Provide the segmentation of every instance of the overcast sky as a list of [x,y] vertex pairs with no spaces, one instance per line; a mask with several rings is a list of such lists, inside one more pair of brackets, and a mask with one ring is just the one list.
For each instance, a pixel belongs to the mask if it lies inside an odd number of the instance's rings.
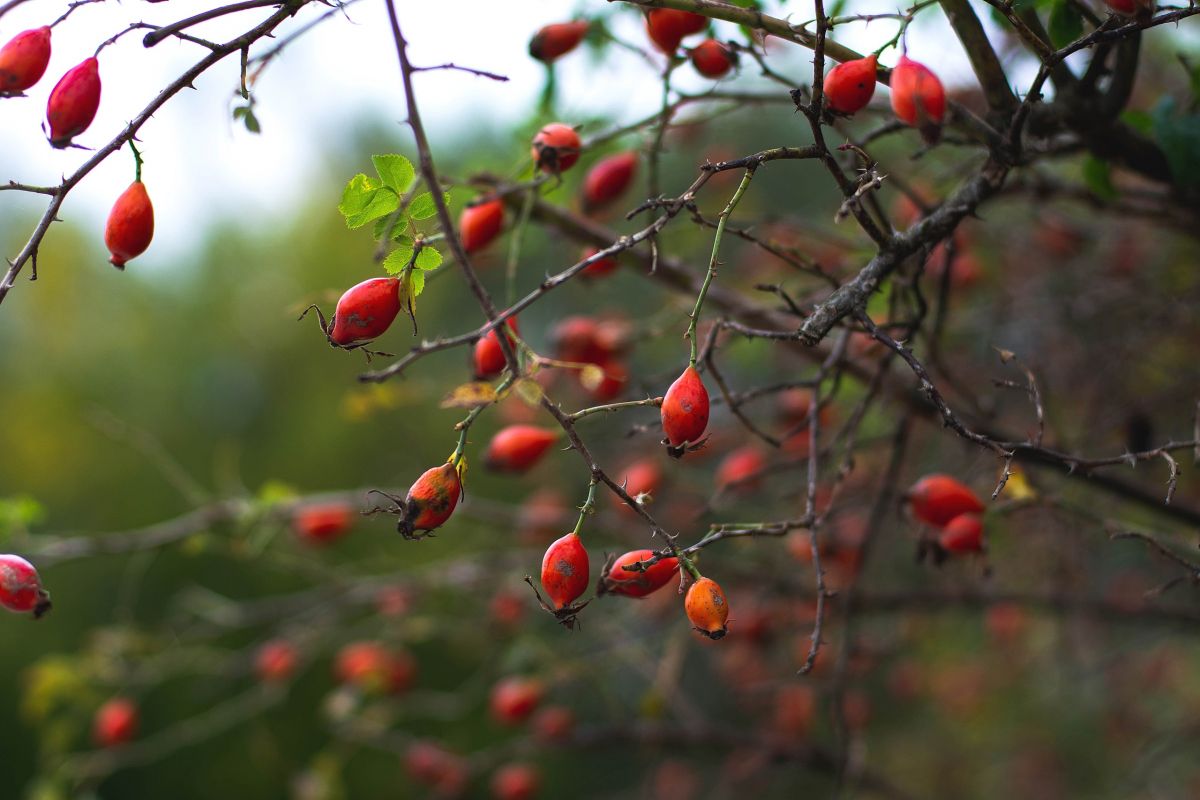
[[[319,166],[322,153],[343,139],[351,122],[371,115],[400,122],[404,102],[382,0],[362,0],[297,41],[267,71],[255,90],[264,134],[256,137],[231,122],[230,109],[238,68],[236,56],[224,61],[195,84],[198,91],[179,94],[142,129],[148,185],[156,208],[157,230],[153,257],[167,259],[186,250],[216,218],[289,215]],[[432,72],[418,76],[417,94],[434,143],[464,126],[501,129],[528,114],[542,85],[542,67],[525,54],[529,35],[544,23],[572,18],[575,12],[610,8],[604,0],[509,0],[398,2],[413,61],[424,65],[450,61],[508,75],[510,82],[498,83],[455,72]],[[54,151],[40,132],[48,93],[62,73],[92,53],[97,43],[136,20],[164,25],[214,5],[194,0],[155,3],[110,1],[83,7],[55,30],[50,70],[27,99],[0,100],[0,179],[50,185],[89,157],[83,150]],[[146,51],[135,32],[100,54],[103,98],[95,123],[76,141],[89,147],[105,143],[162,87],[206,51],[171,38]],[[578,53],[560,62],[561,93],[589,111],[608,108],[619,122],[647,115],[658,104],[659,86],[642,59],[615,48],[602,75],[597,75],[589,59]],[[111,203],[132,177],[131,160],[126,151],[111,157],[72,192],[61,216],[100,227]],[[949,83],[972,80],[964,56],[940,27],[913,29],[909,51],[925,59]],[[0,41],[54,19],[66,6],[65,1],[33,0],[0,18]],[[270,12],[261,8],[195,27],[193,34],[217,41],[242,32]],[[852,46],[872,49],[892,35],[895,23],[883,21],[839,31],[839,39]],[[16,208],[39,211],[44,198],[0,192],[0,227]],[[806,51],[780,44],[776,58],[799,80],[807,80]],[[281,36],[327,9],[314,3],[279,29]],[[619,30],[626,40],[646,43],[638,18],[630,16]],[[854,11],[893,11],[897,6],[884,0],[855,0]],[[679,85],[701,88],[712,84],[682,68]],[[795,19],[811,17],[811,3],[786,3]],[[723,39],[736,37],[735,27],[719,22]],[[559,115],[570,121],[572,105],[566,102]]]

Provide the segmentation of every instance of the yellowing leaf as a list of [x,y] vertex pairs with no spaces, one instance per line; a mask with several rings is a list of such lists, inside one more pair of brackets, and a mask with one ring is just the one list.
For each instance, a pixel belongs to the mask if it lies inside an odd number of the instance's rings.
[[516,382],[514,389],[519,397],[525,402],[532,406],[539,405],[543,396],[542,386],[535,381],[527,378],[522,378]]
[[1003,493],[1010,498],[1017,501],[1023,501],[1035,499],[1038,494],[1029,482],[1024,471],[1017,467],[1013,467],[1008,480],[1005,485]]
[[599,366],[594,364],[588,364],[580,371],[580,380],[583,387],[589,391],[594,391],[601,385],[604,380],[605,376],[604,370]]
[[441,408],[473,408],[489,404],[496,399],[496,393],[492,385],[486,382],[471,382],[458,386],[444,397],[440,404]]

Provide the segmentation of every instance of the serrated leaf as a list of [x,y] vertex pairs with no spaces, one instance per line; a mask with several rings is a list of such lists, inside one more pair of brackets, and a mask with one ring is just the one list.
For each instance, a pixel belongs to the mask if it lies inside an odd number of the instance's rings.
[[[392,241],[399,242],[407,237],[407,222],[403,215],[392,224],[390,236]],[[382,239],[387,232],[389,224],[393,216],[389,214],[375,221],[373,234],[373,238],[377,240]]]
[[436,269],[443,263],[443,255],[435,248],[431,246],[424,246],[417,256],[415,266],[420,270],[428,271]]
[[[420,270],[413,270],[408,279],[410,287],[410,296],[414,298],[420,295],[423,291],[425,284],[425,274]],[[415,308],[415,304],[412,306]]]
[[401,246],[388,254],[383,263],[383,267],[386,272],[391,275],[398,275],[407,267],[412,258],[413,250],[412,246]]
[[480,381],[462,384],[454,389],[444,397],[440,404],[441,408],[462,408],[469,409],[491,404],[496,398],[496,391],[490,383]]
[[367,223],[394,212],[399,204],[399,196],[389,188],[377,184],[362,173],[354,176],[348,183],[343,193],[342,200],[338,208],[345,218],[347,226],[352,229],[357,229]]
[[1116,198],[1117,192],[1112,182],[1110,165],[1106,162],[1093,156],[1089,156],[1084,161],[1082,167],[1082,176],[1087,186],[1099,197],[1110,200]]
[[1068,0],[1055,0],[1050,10],[1048,30],[1054,48],[1061,48],[1072,42],[1081,36],[1083,32],[1083,18],[1077,7]]
[[383,185],[389,188],[399,195],[407,191],[415,177],[415,171],[413,166],[407,158],[398,154],[372,155],[372,161]]
[[[425,192],[415,196],[408,209],[408,213],[414,220],[424,220],[432,217],[438,212],[431,192]],[[444,202],[448,205],[450,200],[449,193],[444,193]]]

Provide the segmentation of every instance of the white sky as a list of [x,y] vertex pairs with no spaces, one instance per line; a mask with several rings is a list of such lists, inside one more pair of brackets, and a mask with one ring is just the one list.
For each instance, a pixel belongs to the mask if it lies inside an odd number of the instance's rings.
[[[268,69],[256,90],[263,135],[251,135],[230,120],[230,103],[237,80],[237,57],[224,61],[196,83],[197,91],[178,94],[142,129],[147,181],[156,209],[155,260],[184,253],[215,219],[286,217],[311,187],[323,150],[343,141],[349,125],[370,115],[401,120],[403,105],[396,60],[382,0],[363,0],[346,10],[351,20],[333,18],[294,43]],[[598,12],[612,7],[603,0],[470,0],[463,2],[398,3],[413,62],[426,65],[451,61],[510,76],[503,84],[452,71],[418,75],[418,98],[436,150],[438,140],[469,126],[503,129],[530,113],[542,85],[542,67],[525,54],[530,34],[543,24],[571,18],[578,10]],[[60,75],[93,52],[96,44],[136,20],[164,25],[214,5],[194,0],[119,5],[111,1],[81,8],[54,32],[51,67],[28,99],[0,100],[0,180],[52,185],[89,157],[83,150],[51,150],[41,131],[46,97]],[[103,97],[95,123],[76,141],[93,146],[106,142],[164,85],[207,51],[170,38],[149,51],[141,46],[142,32],[133,32],[100,54]],[[642,59],[614,47],[601,75],[582,52],[560,61],[560,97],[576,98],[581,110],[608,109],[618,123],[650,114],[659,101],[659,84]],[[111,157],[71,193],[61,216],[100,228],[113,200],[132,178],[132,160],[127,150]],[[972,80],[965,58],[941,28],[915,29],[909,35],[910,53],[934,67],[947,84]],[[33,0],[0,18],[0,41],[59,16],[66,2]],[[248,29],[270,11],[259,8],[191,29],[195,35],[219,41]],[[872,48],[891,36],[895,23],[883,21],[839,32],[839,40],[859,48]],[[806,81],[808,52],[779,42],[775,54],[787,73]],[[45,198],[0,192],[0,226],[18,208],[37,213]],[[631,15],[617,31],[626,41],[647,43],[639,20]],[[327,9],[315,4],[279,29],[280,36]],[[685,68],[678,71],[679,85],[697,90],[712,85]],[[855,12],[895,10],[886,0],[856,0]],[[796,20],[811,14],[810,2],[785,4]],[[734,26],[718,22],[723,39],[738,36]],[[559,115],[570,122],[572,105],[567,103]],[[336,203],[341,187],[330,185],[331,203]],[[756,67],[749,65],[742,80],[754,80]]]

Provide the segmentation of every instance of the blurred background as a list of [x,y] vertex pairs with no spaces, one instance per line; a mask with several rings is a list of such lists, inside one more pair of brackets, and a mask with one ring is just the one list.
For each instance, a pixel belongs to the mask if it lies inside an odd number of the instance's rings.
[[[0,736],[6,797],[421,797],[451,789],[414,778],[412,742],[429,740],[466,758],[464,796],[485,796],[496,767],[517,760],[538,765],[544,797],[722,798],[752,789],[766,799],[812,792],[915,797],[1196,797],[1200,782],[1190,748],[1200,730],[1199,612],[1188,585],[1153,594],[1173,573],[1142,546],[1108,540],[1102,517],[1194,537],[1194,530],[1045,471],[1022,475],[989,523],[990,563],[916,564],[917,525],[893,507],[861,581],[862,614],[827,629],[826,663],[807,679],[794,676],[807,651],[813,599],[806,539],[728,541],[704,555],[730,596],[735,623],[727,640],[711,644],[690,633],[673,589],[642,602],[600,597],[572,635],[539,610],[522,576],[536,574],[545,543],[570,529],[588,482],[573,454],[556,453],[523,479],[486,472],[480,451],[503,424],[544,418],[513,396],[471,430],[465,505],[434,540],[402,542],[391,517],[363,518],[345,538],[322,548],[300,540],[283,508],[316,492],[351,492],[358,510],[369,487],[400,491],[452,451],[461,412],[436,401],[472,375],[465,350],[437,353],[389,384],[359,384],[363,355],[329,348],[313,319],[295,319],[309,302],[330,309],[344,288],[380,273],[365,231],[348,231],[336,207],[346,181],[380,152],[414,155],[383,6],[358,2],[287,48],[254,86],[261,135],[231,119],[237,63],[224,63],[167,106],[140,134],[158,230],[153,247],[121,274],[107,265],[101,234],[108,206],[133,175],[127,150],[113,156],[72,193],[40,251],[36,284],[21,278],[0,311],[0,550],[34,553],[62,537],[137,530],[231,498],[242,505],[166,547],[128,554],[49,557],[41,571],[57,607],[45,621],[0,616]],[[1199,384],[1195,241],[1138,220],[1012,195],[965,231],[974,278],[953,287],[941,368],[989,420],[1023,433],[1033,426],[1028,399],[991,383],[1020,376],[998,363],[992,345],[1015,349],[1038,373],[1054,441],[1098,454],[1120,453],[1133,438],[1188,439]],[[654,113],[660,80],[641,55],[611,44],[573,54],[558,64],[551,108],[541,106],[547,72],[525,52],[537,27],[581,15],[604,19],[617,38],[646,47],[639,13],[603,2],[400,4],[415,63],[453,62],[508,75],[506,84],[448,71],[420,75],[417,92],[443,174],[518,174],[532,133],[554,118],[604,133]],[[708,451],[670,463],[656,443],[653,408],[580,424],[607,469],[647,458],[668,476],[653,510],[691,542],[712,522],[788,518],[802,509],[800,453],[786,453],[755,492],[713,492],[714,470],[745,436],[722,406]],[[694,298],[675,294],[628,266],[607,280],[567,285],[521,316],[521,333],[538,352],[553,352],[553,327],[571,314],[619,315],[630,340],[628,399],[662,392],[685,360],[682,334]],[[51,151],[38,129],[50,81],[131,20],[175,21],[206,3],[86,5],[57,29],[48,79],[25,99],[0,101],[0,177],[50,185],[88,158],[82,150]],[[832,186],[814,163],[782,163],[762,171],[739,211],[806,254],[850,275],[870,253],[869,241],[833,219]],[[748,62],[730,86],[784,97],[752,113],[715,115],[668,132],[663,188],[681,192],[701,163],[809,138],[790,102]],[[198,54],[174,40],[144,52],[133,33],[102,54],[103,106],[82,144],[100,145]],[[896,420],[882,410],[867,416],[855,469],[829,533],[848,554],[840,581],[860,568],[853,542],[885,471]],[[435,275],[418,303],[419,334],[401,317],[377,346],[399,355],[418,340],[471,331],[483,320],[458,274]],[[417,672],[406,694],[380,697],[338,689],[331,673],[338,648],[363,639],[410,652]],[[953,472],[986,497],[995,485],[996,460],[932,426],[914,422],[900,488],[929,471]],[[570,738],[502,724],[488,703],[495,684],[513,674],[536,678],[548,707],[569,709],[578,727]],[[129,763],[90,757],[93,710],[116,695],[137,699],[147,751]],[[1198,56],[1194,23],[1148,46],[1135,107],[1147,113],[1164,92],[1189,92],[1176,55]],[[778,282],[801,296],[820,287],[744,243],[731,242],[721,283],[761,300],[755,285]],[[880,143],[878,155],[937,196],[954,187],[963,157],[951,147],[914,161],[915,138]],[[747,387],[807,374],[764,342],[729,342],[722,362],[731,385]],[[523,235],[516,296],[577,260],[579,246],[536,226]],[[970,69],[941,22],[915,23],[908,40],[969,103]],[[605,498],[585,529],[593,559],[657,543]],[[0,193],[0,249],[18,253],[44,207],[40,196]],[[287,687],[261,686],[253,661],[264,640],[295,641],[300,663]],[[700,274],[712,235],[684,223],[668,229],[660,245]],[[0,18],[0,40],[59,15],[61,5],[34,0]],[[808,83],[810,53],[771,43],[771,68]],[[503,300],[508,237],[478,261],[487,286]],[[751,413],[778,433],[796,427],[787,408],[766,397]],[[870,50],[893,34],[882,22],[848,28],[844,43]],[[1120,477],[1150,491],[1165,491],[1165,469],[1146,463]],[[549,391],[569,410],[590,404],[581,387],[560,377]],[[715,216],[737,184],[721,175],[699,200]],[[845,420],[864,388],[838,387],[831,419]],[[646,145],[645,131],[617,138],[583,160]],[[579,170],[546,197],[577,209]],[[1185,466],[1175,502],[1195,508],[1200,484]],[[216,40],[252,25],[242,14],[202,29]],[[713,83],[682,67],[675,88],[700,93]],[[604,221],[623,233],[640,228],[614,212]],[[775,13],[811,14],[809,6],[768,4]],[[1028,81],[1030,66],[1014,59],[1013,82]],[[894,10],[886,3],[856,3],[853,11]],[[841,779],[828,753],[848,752]],[[715,23],[719,38],[739,37],[736,26]],[[474,192],[453,188],[456,212]]]

